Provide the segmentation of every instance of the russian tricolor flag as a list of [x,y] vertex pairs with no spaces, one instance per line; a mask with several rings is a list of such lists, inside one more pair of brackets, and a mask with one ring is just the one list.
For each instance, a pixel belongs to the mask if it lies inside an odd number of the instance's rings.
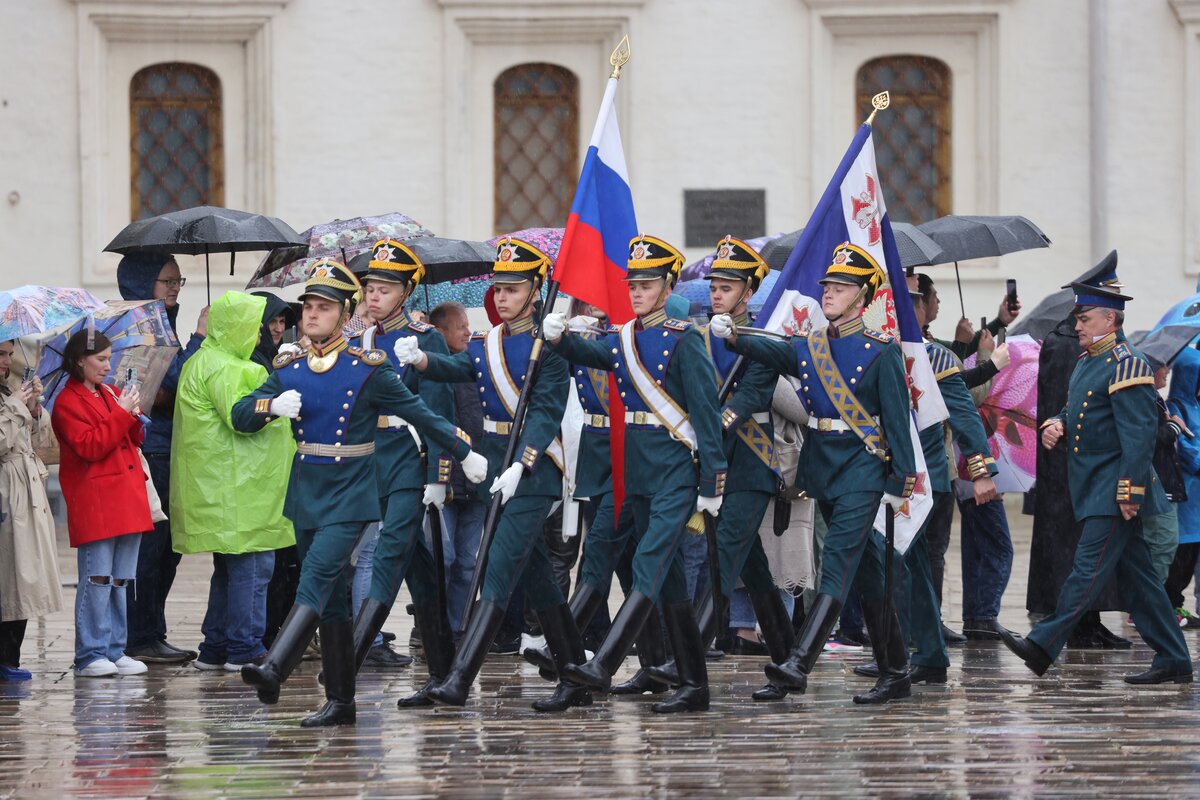
[[605,310],[611,323],[620,324],[633,318],[625,277],[629,242],[638,233],[626,166],[614,104],[618,78],[609,78],[584,163],[553,274],[561,289],[570,295]]

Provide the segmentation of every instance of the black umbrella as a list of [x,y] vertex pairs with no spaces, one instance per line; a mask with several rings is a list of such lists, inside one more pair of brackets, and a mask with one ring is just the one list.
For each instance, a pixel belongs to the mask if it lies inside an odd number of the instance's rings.
[[[429,236],[421,236],[404,242],[413,251],[426,267],[426,273],[421,284],[426,287],[426,305],[429,306],[428,285],[489,274],[493,271],[495,260],[495,248],[483,241],[463,240]],[[352,272],[361,277],[367,271],[373,252],[369,250],[350,258],[348,265]]]
[[1064,289],[1055,292],[1042,299],[1036,306],[1009,329],[1009,335],[1027,334],[1039,341],[1043,340],[1058,324],[1070,314],[1075,305],[1075,295],[1072,289]]
[[943,255],[934,264],[954,262],[963,318],[966,316],[958,267],[960,261],[999,256],[1009,253],[1050,246],[1050,239],[1034,223],[1022,216],[964,216],[948,215],[920,225],[919,230],[926,234],[944,249]]
[[1140,350],[1154,367],[1171,364],[1177,355],[1200,334],[1200,328],[1188,325],[1174,325],[1155,329],[1149,332],[1143,331],[1135,332],[1128,337],[1131,344]]
[[277,218],[237,210],[206,206],[199,206],[130,223],[105,247],[105,251],[125,255],[150,252],[168,254],[206,255],[206,281],[208,277],[208,254],[213,253],[231,253],[230,275],[233,275],[235,252],[271,250],[282,247],[304,248],[308,245],[295,230]]
[[[935,241],[910,223],[892,223],[892,228],[902,264],[906,269],[938,263],[943,250]],[[771,269],[781,271],[804,230],[801,229],[784,235],[765,244],[759,253]]]

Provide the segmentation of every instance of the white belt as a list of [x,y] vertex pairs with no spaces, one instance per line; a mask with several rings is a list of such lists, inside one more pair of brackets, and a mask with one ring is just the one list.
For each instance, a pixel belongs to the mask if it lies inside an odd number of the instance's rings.
[[484,418],[483,423],[483,431],[490,433],[495,433],[501,435],[507,435],[511,433],[512,423],[507,421],[496,421]]
[[824,432],[830,432],[834,431],[841,432],[849,431],[850,427],[846,422],[839,418],[819,418],[814,416],[810,416],[807,423],[807,427]]
[[401,417],[392,415],[380,415],[377,424],[377,429],[397,429],[409,427],[407,421]]
[[656,427],[663,427],[663,423],[659,419],[653,412],[641,411],[625,411],[625,420],[626,424],[653,426]]
[[596,428],[610,428],[610,419],[607,415],[589,414],[584,414],[582,422],[586,426]]

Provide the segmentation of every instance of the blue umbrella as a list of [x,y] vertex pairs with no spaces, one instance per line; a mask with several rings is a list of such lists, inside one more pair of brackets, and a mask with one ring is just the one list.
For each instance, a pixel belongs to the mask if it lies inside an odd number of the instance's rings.
[[1168,365],[1188,343],[1200,335],[1200,292],[1174,305],[1167,311],[1157,324],[1137,345],[1144,354],[1156,361]]

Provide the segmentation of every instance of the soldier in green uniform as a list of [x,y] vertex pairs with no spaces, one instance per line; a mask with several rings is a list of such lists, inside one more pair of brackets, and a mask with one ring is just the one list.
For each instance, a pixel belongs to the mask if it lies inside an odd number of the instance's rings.
[[[772,661],[785,661],[794,641],[792,622],[775,585],[759,535],[759,527],[771,500],[777,495],[780,479],[774,452],[774,432],[769,413],[779,373],[764,365],[748,359],[742,360],[706,327],[703,336],[713,367],[712,378],[719,388],[725,384],[736,367],[731,394],[722,409],[724,451],[728,466],[722,511],[716,528],[721,596],[728,603],[739,577],[747,589]],[[769,268],[753,248],[730,235],[719,241],[709,275],[711,311],[730,316],[735,325],[750,327],[748,303]],[[702,638],[707,645],[717,633],[718,615],[714,592],[710,592],[701,603],[698,617]],[[649,675],[666,683],[676,683],[678,679],[673,663],[650,669]],[[770,684],[752,695],[758,701],[782,699],[787,688]]]
[[828,328],[786,341],[738,333],[729,315],[714,316],[709,328],[734,350],[800,380],[800,395],[809,413],[810,432],[801,451],[796,484],[817,502],[828,528],[822,554],[822,577],[819,593],[787,661],[765,667],[771,684],[804,693],[809,675],[840,612],[852,583],[859,592],[881,678],[870,692],[853,697],[856,703],[880,703],[910,695],[906,647],[890,597],[884,597],[883,540],[871,534],[881,499],[894,510],[900,508],[912,492],[916,480],[909,393],[901,347],[888,335],[865,328],[861,315],[885,277],[872,255],[851,243],[839,245],[823,280],[822,310],[829,321]]
[[568,334],[565,314],[549,314],[544,325],[547,340],[573,363],[613,372],[626,412],[625,503],[630,506],[639,540],[633,562],[633,585],[595,657],[587,664],[577,661],[565,668],[568,678],[605,691],[660,599],[679,671],[680,689],[671,698],[652,707],[658,713],[709,709],[705,652],[686,587],[680,549],[687,521],[694,511],[718,514],[724,488],[726,465],[722,450],[717,392],[701,334],[688,322],[668,318],[663,307],[683,261],[682,253],[661,239],[643,235],[631,239],[627,264],[631,303],[637,318],[602,339],[592,340]]
[[[454,656],[453,638],[446,611],[438,604],[437,567],[422,530],[424,511],[429,504],[441,509],[446,501],[451,468],[450,454],[435,445],[424,453],[413,430],[401,416],[381,415],[378,419],[376,463],[382,520],[373,562],[371,589],[358,612],[354,633],[356,664],[360,669],[394,603],[402,580],[408,583],[430,680],[420,691],[398,701],[399,708],[433,705],[424,695],[427,688],[445,678]],[[363,350],[379,349],[390,356],[395,340],[414,335],[424,352],[449,354],[444,338],[432,325],[411,318],[404,305],[425,275],[425,266],[409,247],[395,239],[376,242],[364,281],[368,311],[375,325],[358,334]],[[404,365],[395,368],[405,385],[433,411],[450,421],[454,414],[454,397],[451,385],[421,378],[420,373]]]
[[[952,492],[952,478],[946,456],[945,428],[946,424],[966,461],[967,470],[973,482],[975,502],[979,504],[990,502],[998,497],[992,477],[997,471],[991,454],[986,432],[962,375],[962,364],[951,350],[940,343],[927,341],[925,345],[938,388],[949,413],[949,420],[931,425],[920,431],[919,436],[925,459],[930,491],[935,495]],[[910,574],[910,587],[907,600],[909,610],[907,632],[914,645],[909,676],[911,683],[946,683],[949,661],[937,597],[933,582],[926,533],[933,517],[932,512],[924,521],[904,556],[904,564]],[[927,323],[926,302],[933,283],[926,275],[913,275],[907,279],[918,323],[923,330]],[[878,666],[872,663],[853,668],[857,674],[875,678],[879,676]]]
[[[504,508],[487,555],[488,561],[480,599],[447,677],[425,693],[433,701],[464,706],[471,686],[502,623],[507,603],[520,580],[527,606],[535,610],[559,672],[567,663],[584,659],[582,638],[553,573],[542,528],[554,502],[562,497],[563,454],[559,434],[570,386],[566,362],[553,352],[544,352],[512,464],[504,462],[513,419],[532,351],[543,346],[534,336],[536,299],[552,259],[534,246],[508,237],[498,244],[493,278],[493,295],[502,323],[484,333],[473,334],[466,351],[452,356],[423,352],[414,336],[398,340],[394,348],[398,364],[411,364],[429,380],[477,383],[484,416],[485,437],[480,450],[487,456],[491,495],[499,492]],[[552,696],[532,703],[536,711],[555,712],[592,703],[591,691],[580,684],[562,680]]]
[[257,689],[259,700],[270,705],[278,701],[280,686],[298,663],[319,622],[327,702],[318,713],[301,721],[305,727],[351,724],[355,721],[353,628],[347,572],[351,552],[364,525],[380,518],[374,455],[379,414],[400,415],[428,439],[461,460],[467,477],[478,482],[485,476],[485,458],[471,450],[469,438],[431,410],[405,386],[381,351],[349,347],[340,330],[361,296],[361,285],[347,268],[334,260],[323,260],[315,264],[303,294],[302,331],[314,344],[310,352],[285,353],[274,359],[275,370],[262,386],[236,403],[232,412],[233,428],[250,434],[280,416],[292,419],[297,447],[283,512],[293,522],[302,566],[296,601],[262,664],[244,665],[241,678]]
[[1037,675],[1044,674],[1064,647],[1071,632],[1115,572],[1138,633],[1156,653],[1149,670],[1124,677],[1129,684],[1190,683],[1194,672],[1190,655],[1161,580],[1156,577],[1142,529],[1142,518],[1164,512],[1167,500],[1152,466],[1159,412],[1152,368],[1128,343],[1121,328],[1128,297],[1116,275],[1117,255],[1114,250],[1087,275],[1063,288],[1074,288],[1076,329],[1085,352],[1071,374],[1066,405],[1058,415],[1042,422],[1042,445],[1048,449],[1058,446],[1068,447],[1068,481],[1076,518],[1083,525],[1072,569],[1061,590],[1054,614],[1039,622],[1025,639],[1001,629],[1002,640]]

